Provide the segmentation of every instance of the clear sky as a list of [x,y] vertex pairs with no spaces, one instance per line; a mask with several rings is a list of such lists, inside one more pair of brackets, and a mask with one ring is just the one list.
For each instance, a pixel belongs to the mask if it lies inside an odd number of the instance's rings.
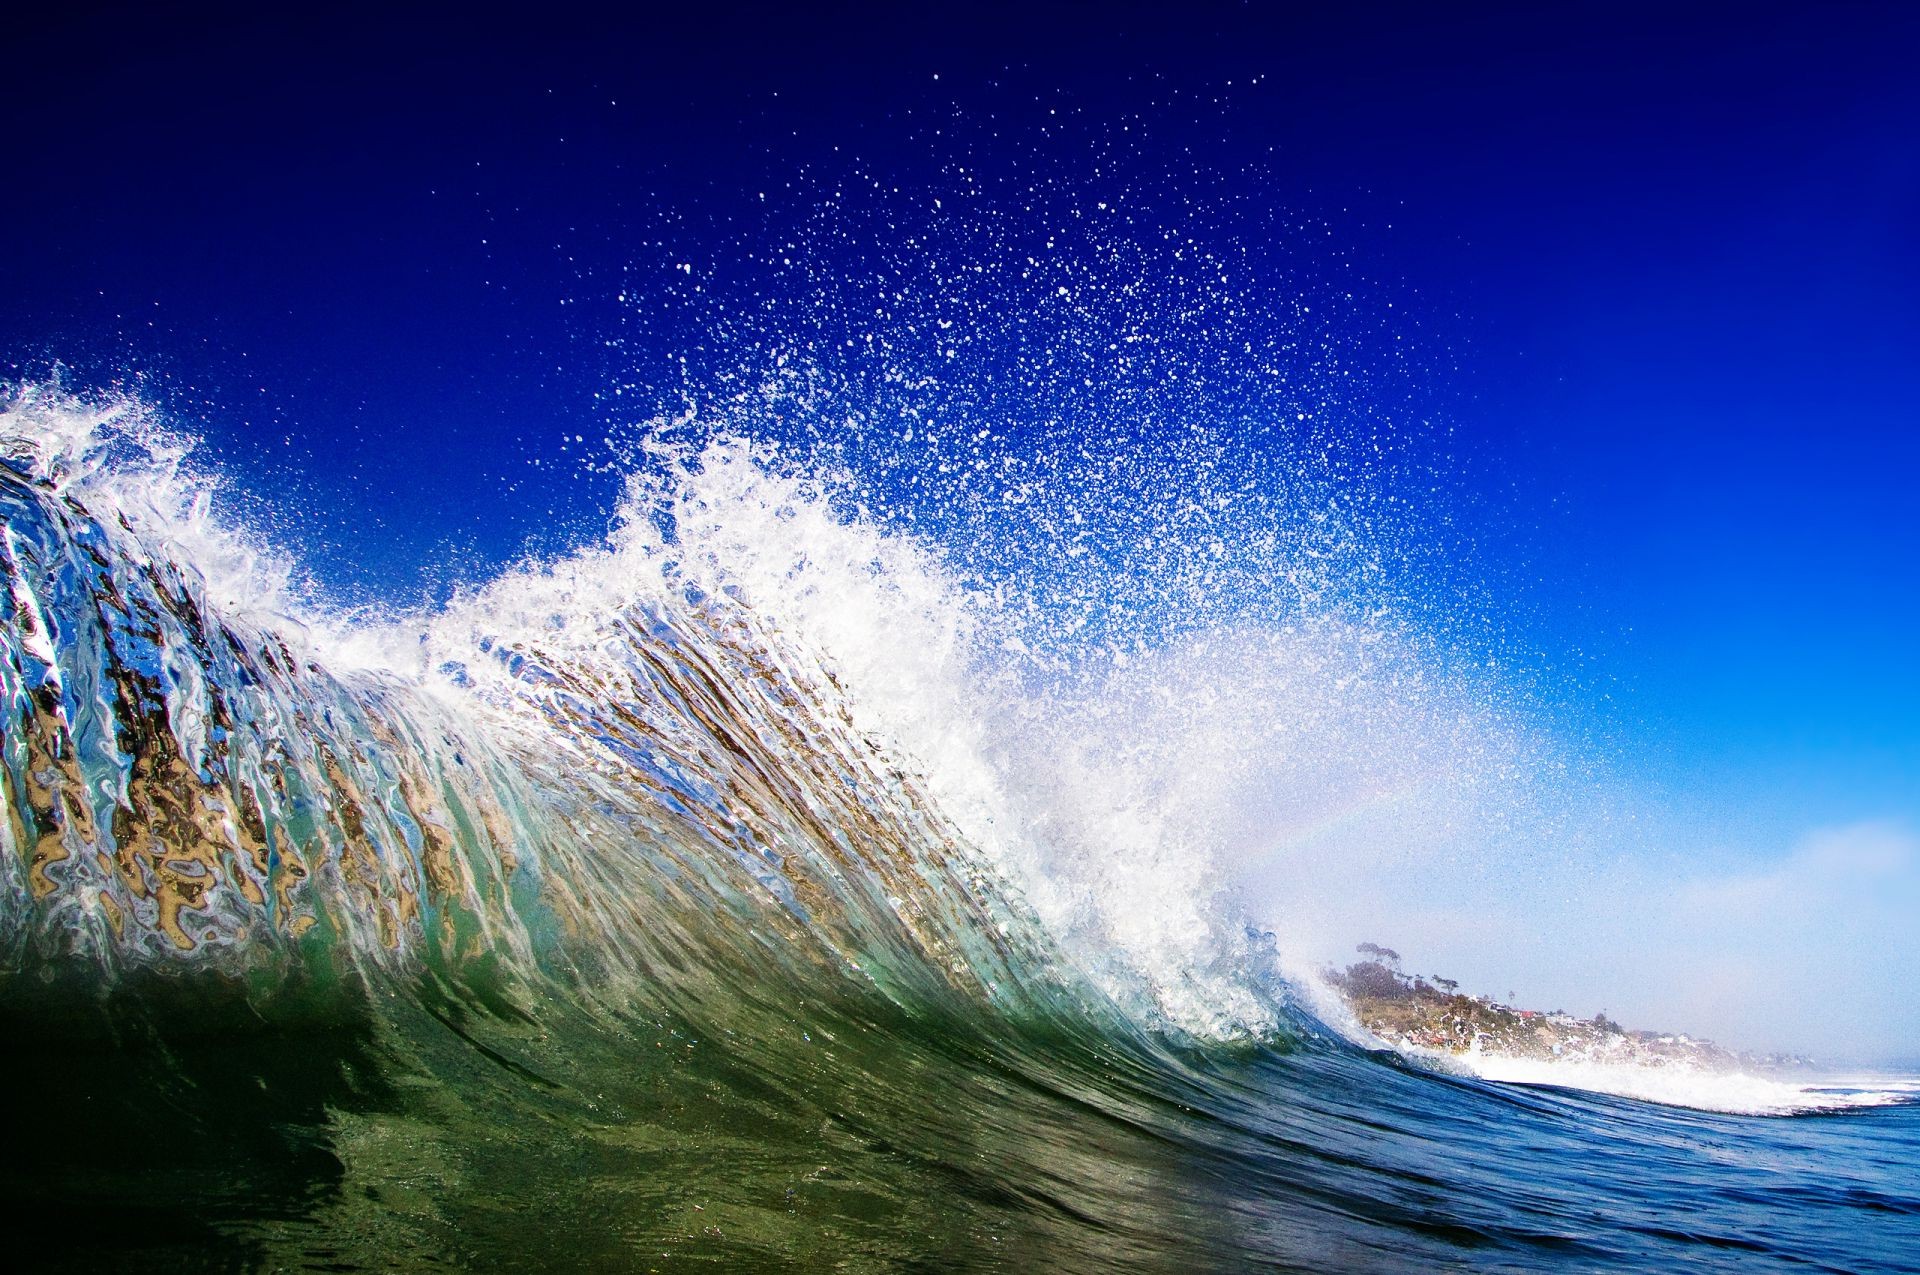
[[[988,166],[1029,160],[1042,110],[1081,120],[1060,146],[1134,120],[1136,161],[1262,167],[1259,191],[1312,219],[1420,318],[1467,497],[1458,515],[1491,588],[1511,593],[1513,638],[1596,700],[1595,741],[1669,817],[1667,848],[1748,876],[1811,870],[1837,829],[1855,828],[1910,897],[1920,797],[1920,128],[1920,9],[1902,5],[1696,5],[1290,6],[1196,5],[879,7],[816,18],[797,5],[609,18],[550,5],[507,21],[451,8],[399,18],[349,7],[297,19],[244,9],[59,6],[13,22],[3,114],[13,177],[0,217],[0,369],[35,376],[59,359],[82,384],[130,378],[209,435],[226,462],[300,516],[287,534],[334,586],[408,598],[539,544],[577,542],[605,517],[611,486],[572,465],[560,442],[606,419],[604,392],[661,351],[610,343],[640,243],[722,237],[782,175],[850,157],[909,189],[954,160],[928,145],[929,120],[1016,120],[1027,153],[975,153]],[[1894,919],[1849,941],[1915,954],[1916,930]]]

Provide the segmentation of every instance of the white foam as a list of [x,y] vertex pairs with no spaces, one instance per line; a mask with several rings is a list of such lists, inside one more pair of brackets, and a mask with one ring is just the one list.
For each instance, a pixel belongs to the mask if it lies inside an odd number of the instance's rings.
[[28,383],[12,387],[0,407],[0,457],[19,473],[79,502],[105,524],[120,523],[133,534],[125,548],[152,561],[172,564],[197,581],[207,601],[230,619],[274,628],[293,641],[321,626],[295,583],[293,557],[270,544],[233,513],[229,490],[217,469],[192,463],[200,442],[195,437],[164,422],[153,408],[128,394],[78,395],[55,383]]
[[1920,1100],[1920,1079],[1876,1077],[1791,1078],[1742,1070],[1722,1071],[1676,1063],[1613,1062],[1592,1060],[1536,1060],[1493,1054],[1450,1055],[1478,1077],[1501,1083],[1578,1089],[1666,1105],[1735,1114],[1786,1115],[1896,1105]]

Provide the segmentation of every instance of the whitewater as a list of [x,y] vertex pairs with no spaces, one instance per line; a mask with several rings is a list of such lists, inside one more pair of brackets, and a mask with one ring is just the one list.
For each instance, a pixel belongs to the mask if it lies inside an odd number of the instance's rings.
[[[0,982],[15,1152],[5,1168],[9,1217],[30,1265],[54,1269],[656,1269],[1265,1270],[1920,1269],[1920,1105],[1903,1077],[1821,1080],[1425,1056],[1370,1040],[1231,888],[1230,847],[1283,805],[1314,826],[1362,791],[1528,762],[1512,717],[1328,569],[1353,535],[1295,515],[1157,506],[1190,534],[1140,558],[1090,552],[1056,575],[989,578],[952,544],[886,515],[862,476],[743,429],[740,411],[663,425],[626,456],[626,494],[603,542],[521,565],[424,613],[350,615],[315,601],[295,557],[231,513],[227,480],[192,437],[137,400],[21,384],[0,416],[0,690],[5,706]],[[1197,611],[1245,553],[1299,557],[1261,611]],[[1147,624],[1083,604],[1124,578],[1160,592]]]

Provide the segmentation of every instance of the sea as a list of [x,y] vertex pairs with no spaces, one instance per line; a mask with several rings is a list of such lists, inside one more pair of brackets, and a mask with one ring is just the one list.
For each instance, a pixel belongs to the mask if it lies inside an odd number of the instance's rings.
[[[1296,474],[1292,521],[1235,524],[1250,469],[1204,447],[1158,454],[1183,482],[1137,483],[1109,456],[1100,501],[955,450],[925,470],[995,514],[1044,507],[1061,562],[993,576],[844,470],[753,434],[758,388],[718,415],[685,412],[626,455],[626,493],[602,540],[522,563],[420,611],[358,614],[314,603],[289,552],[225,506],[218,457],[138,398],[36,382],[8,386],[0,428],[0,794],[0,1016],[8,1150],[0,1169],[11,1268],[60,1271],[1920,1271],[1920,1080],[1904,1073],[1699,1072],[1446,1059],[1393,1051],[1341,1016],[1291,960],[1289,935],[1251,924],[1185,834],[1195,778],[1168,783],[1138,706],[1195,703],[1196,669],[1260,658],[1288,669],[1301,721],[1313,687],[1415,658],[1273,561],[1331,532]],[[1223,588],[1240,552],[1290,591],[1282,623],[1163,623]],[[1111,520],[1147,489],[1181,492],[1150,541]],[[1132,610],[1108,604],[1126,588],[1158,590]]]

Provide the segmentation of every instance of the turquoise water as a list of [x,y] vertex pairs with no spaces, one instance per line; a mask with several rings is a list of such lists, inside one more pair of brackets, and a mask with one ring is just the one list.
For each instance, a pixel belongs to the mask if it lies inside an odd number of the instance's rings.
[[4,1197],[15,1251],[43,1269],[1184,1270],[1920,1269],[1920,1112],[1910,1080],[1702,1079],[1693,1107],[1447,1074],[1352,1042],[1282,969],[1285,940],[1237,925],[1194,865],[1049,855],[1067,817],[1024,818],[992,721],[995,692],[1032,702],[1034,685],[970,680],[994,615],[924,547],[876,529],[742,446],[719,445],[657,479],[652,517],[631,515],[609,547],[522,572],[412,624],[330,624],[280,590],[270,549],[219,526],[160,428],[136,411],[29,389],[9,409],[1,475],[6,827],[0,908],[9,1128]]

